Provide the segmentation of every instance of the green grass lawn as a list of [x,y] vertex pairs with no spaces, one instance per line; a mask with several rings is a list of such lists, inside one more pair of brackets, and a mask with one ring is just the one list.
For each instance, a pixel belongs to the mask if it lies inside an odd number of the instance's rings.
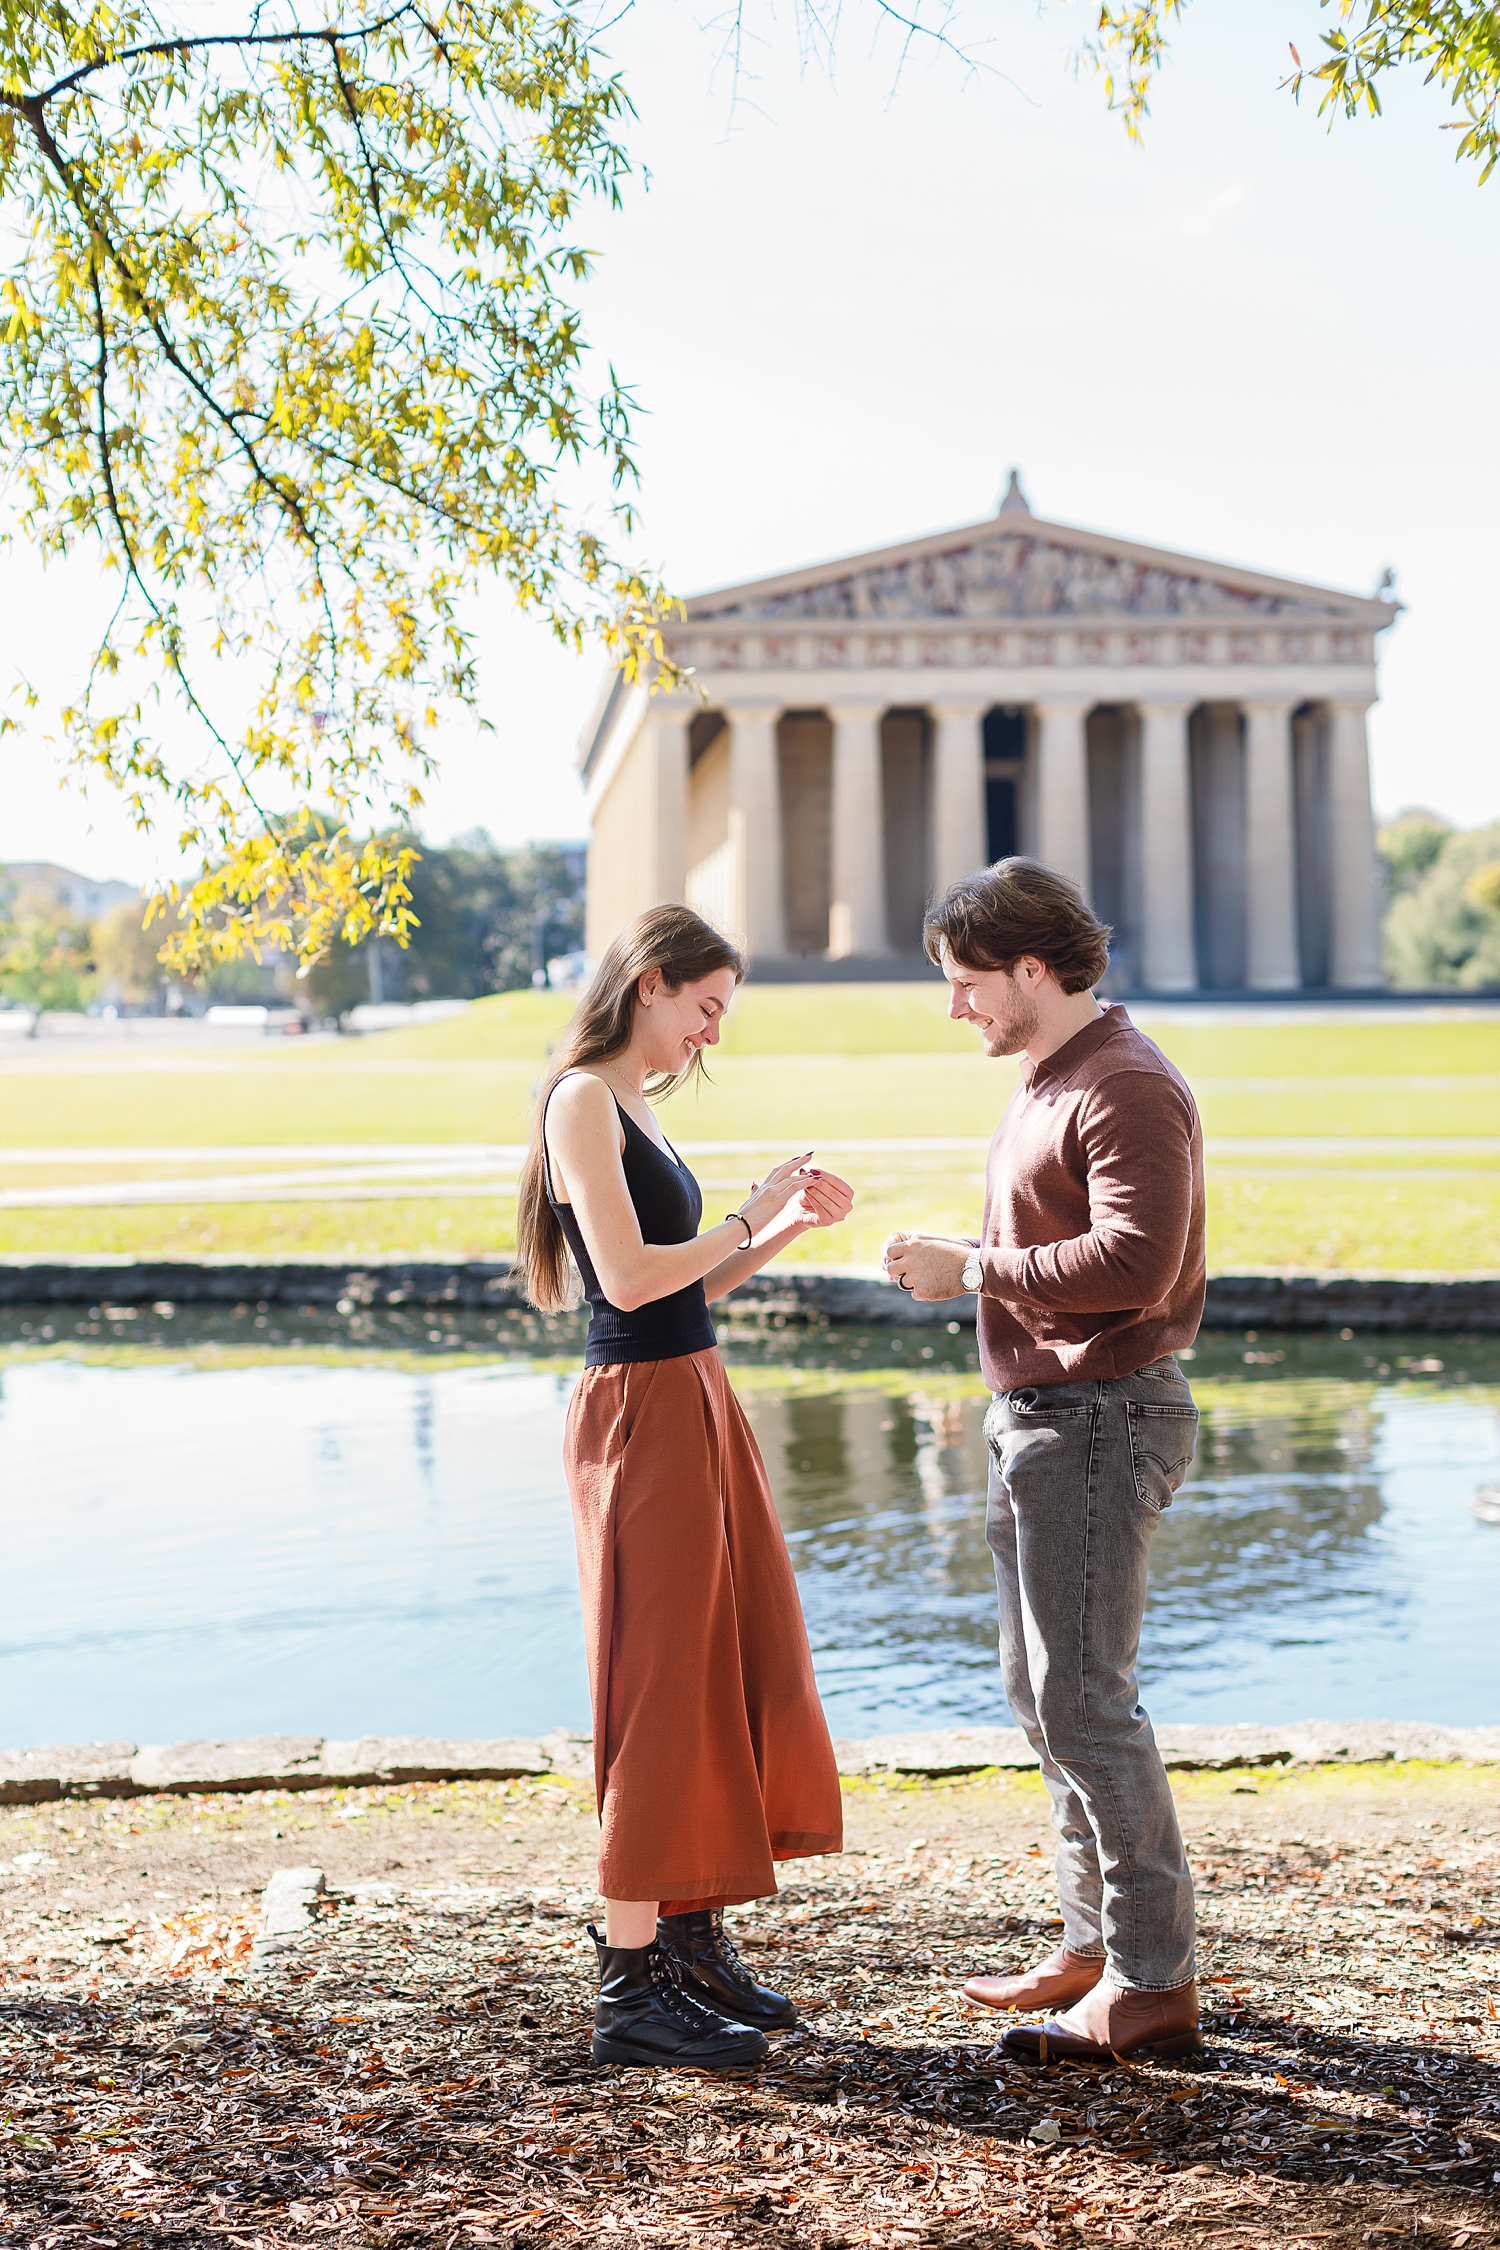
[[463,1262],[507,1255],[514,1243],[514,1200],[480,1196],[471,1198],[370,1203],[296,1202],[237,1205],[166,1205],[117,1209],[14,1210],[0,1214],[0,1255],[29,1261],[125,1257],[149,1262],[232,1258],[258,1262],[408,1258]]
[[[1188,1021],[1142,1012],[1142,1021],[1194,1083],[1209,1137],[1234,1143],[1210,1163],[1210,1258],[1216,1270],[1486,1271],[1500,1268],[1500,1162],[1495,1151],[1442,1147],[1445,1141],[1500,1138],[1500,1021],[1481,1020],[1366,1022]],[[38,1048],[0,1064],[0,1184],[15,1189],[40,1175],[4,1162],[4,1149],[259,1148],[268,1159],[292,1144],[514,1144],[525,1140],[535,1085],[572,1005],[563,995],[516,993],[481,1002],[461,1017],[355,1041],[162,1054],[140,1049],[52,1054]],[[841,1139],[986,1139],[1015,1084],[1015,1064],[983,1059],[969,1030],[946,1021],[942,986],[751,987],[739,994],[708,1084],[681,1091],[662,1110],[666,1131],[679,1142],[758,1142],[789,1153],[814,1145],[855,1180],[861,1200],[849,1226],[799,1243],[798,1263],[869,1264],[896,1225],[969,1233],[979,1222],[981,1150],[840,1150]],[[514,1201],[486,1186],[468,1197],[0,1211],[0,1250],[12,1256],[490,1256],[511,1246]],[[730,1151],[695,1160],[710,1206],[736,1200],[766,1155]]]
[[525,1139],[538,1064],[530,1060],[389,1060],[374,1037],[342,1047],[274,1048],[226,1057],[205,1057],[195,1069],[174,1056],[171,1066],[122,1059],[117,1063],[0,1069],[0,1152],[6,1147],[174,1147],[397,1142],[504,1142]]
[[[514,1201],[481,1194],[472,1198],[8,1211],[0,1215],[0,1255],[31,1260],[125,1256],[143,1259],[243,1258],[253,1261],[404,1258],[462,1260],[494,1258],[513,1248]],[[1368,1183],[1356,1177],[1282,1181],[1272,1175],[1264,1182],[1209,1182],[1209,1260],[1214,1271],[1295,1270],[1434,1273],[1500,1271],[1500,1176],[1453,1185],[1444,1175]],[[886,1234],[904,1226],[963,1235],[977,1231],[983,1184],[973,1171],[915,1166],[902,1177],[883,1159],[878,1177],[851,1161],[860,1204],[846,1227],[803,1237],[786,1261],[798,1265],[874,1265]],[[748,1177],[723,1193],[726,1210],[748,1183]]]

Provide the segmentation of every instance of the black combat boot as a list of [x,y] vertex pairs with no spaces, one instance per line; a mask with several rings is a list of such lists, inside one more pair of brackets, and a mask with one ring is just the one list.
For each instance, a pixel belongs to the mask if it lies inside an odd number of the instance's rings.
[[658,1946],[671,1957],[675,1975],[692,1998],[739,2022],[765,2029],[787,2029],[798,2024],[797,2009],[790,1999],[756,1983],[724,1932],[720,1910],[705,1909],[658,1919]]
[[769,2048],[761,2032],[731,2018],[683,1990],[657,1942],[642,1948],[609,1947],[592,1924],[587,1926],[599,1952],[600,1983],[592,2042],[592,2055],[597,2062],[639,2066],[688,2067],[718,2071],[746,2071],[763,2059]]

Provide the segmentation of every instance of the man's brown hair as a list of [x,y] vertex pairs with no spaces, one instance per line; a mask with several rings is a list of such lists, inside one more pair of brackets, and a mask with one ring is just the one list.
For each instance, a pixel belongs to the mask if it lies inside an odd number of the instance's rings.
[[1098,984],[1108,967],[1110,928],[1093,916],[1076,884],[1048,867],[1024,857],[1009,857],[952,885],[924,918],[924,945],[929,958],[940,966],[942,945],[964,967],[1010,971],[1021,957],[1037,958],[1053,971],[1065,994],[1079,994]]

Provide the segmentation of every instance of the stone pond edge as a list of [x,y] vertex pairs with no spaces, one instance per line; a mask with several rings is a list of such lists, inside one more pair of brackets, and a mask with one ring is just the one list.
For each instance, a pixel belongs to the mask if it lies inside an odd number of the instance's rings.
[[[388,1308],[520,1311],[527,1309],[510,1261],[451,1263],[413,1261],[250,1263],[227,1260],[164,1262],[111,1259],[39,1261],[0,1255],[0,1306],[258,1305],[335,1311],[346,1317]],[[1500,1332],[1500,1275],[1448,1277],[1266,1273],[1210,1277],[1202,1325],[1211,1329]],[[755,1321],[781,1323],[819,1320],[910,1327],[974,1326],[973,1296],[922,1305],[878,1275],[805,1268],[755,1276],[725,1300],[729,1312]]]
[[[279,1735],[142,1747],[127,1741],[0,1750],[0,1806],[137,1797],[455,1781],[554,1777],[576,1782],[593,1779],[592,1743],[586,1735],[559,1728],[545,1736],[473,1741],[373,1736],[355,1740]],[[1500,1726],[1450,1728],[1418,1722],[1306,1722],[1281,1726],[1164,1724],[1155,1731],[1167,1766],[1181,1770],[1350,1766],[1420,1761],[1500,1765]],[[974,1727],[896,1733],[834,1743],[840,1772],[848,1777],[901,1776],[936,1778],[986,1771],[1035,1769],[1036,1756],[1019,1729]]]

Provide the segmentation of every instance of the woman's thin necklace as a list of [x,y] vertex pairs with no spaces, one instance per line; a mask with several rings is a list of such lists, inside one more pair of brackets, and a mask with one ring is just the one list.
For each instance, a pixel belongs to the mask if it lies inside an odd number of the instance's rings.
[[642,1089],[616,1076],[608,1063],[600,1063],[595,1066],[600,1075],[604,1076],[614,1091],[623,1091],[636,1100],[643,1100]]
[[647,1109],[649,1126],[643,1127],[637,1121],[637,1129],[645,1132],[654,1145],[675,1162],[680,1162],[646,1103],[643,1090],[613,1076],[607,1064],[600,1064],[595,1066],[600,1075],[604,1075],[618,1101],[621,1086]]

